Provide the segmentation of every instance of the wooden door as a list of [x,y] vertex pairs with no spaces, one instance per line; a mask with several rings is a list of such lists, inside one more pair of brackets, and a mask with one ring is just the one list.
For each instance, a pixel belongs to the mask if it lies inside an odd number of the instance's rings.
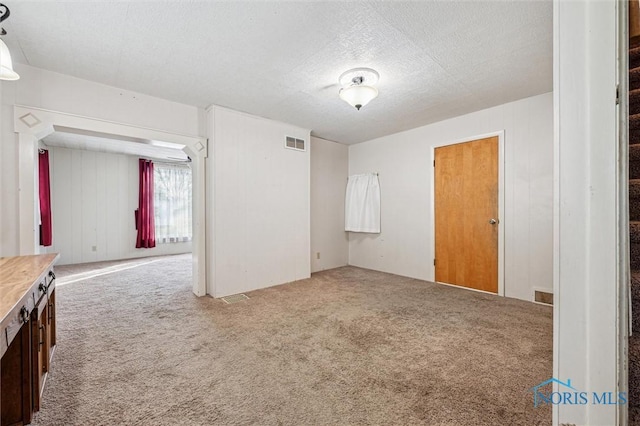
[[32,375],[33,411],[39,411],[46,374],[48,370],[49,355],[47,344],[47,332],[46,328],[47,320],[47,300],[43,297],[39,303],[33,311],[31,320],[32,328]]
[[55,312],[55,288],[51,290],[50,286],[50,292],[48,300],[47,311],[47,333],[48,355],[49,363],[50,363],[56,343],[56,335]]
[[0,361],[0,426],[30,424],[32,417],[31,364],[32,360],[30,324],[22,326]]
[[498,290],[498,136],[489,138],[437,148],[435,154],[435,281],[496,293]]

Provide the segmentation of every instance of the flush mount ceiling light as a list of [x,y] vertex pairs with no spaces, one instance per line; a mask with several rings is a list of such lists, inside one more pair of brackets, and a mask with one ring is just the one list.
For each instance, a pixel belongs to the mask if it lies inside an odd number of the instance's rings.
[[[0,80],[17,80],[21,77],[13,70],[12,61],[9,50],[5,43],[0,39]],[[0,23],[7,19],[10,14],[9,8],[5,5],[0,3]],[[0,35],[6,35],[6,31],[2,28],[0,30]]]
[[373,86],[379,81],[379,75],[375,70],[368,68],[357,68],[346,71],[338,78],[342,88],[339,92],[340,98],[354,107],[358,110],[365,105],[378,96],[378,90]]

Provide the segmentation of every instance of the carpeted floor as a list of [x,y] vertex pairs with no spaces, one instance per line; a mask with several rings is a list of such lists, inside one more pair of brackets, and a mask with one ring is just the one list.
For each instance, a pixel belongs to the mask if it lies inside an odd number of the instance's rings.
[[[131,268],[134,268],[145,264],[154,263],[161,260],[174,257],[170,255],[166,256],[157,256],[129,259],[106,261],[95,262],[79,264],[61,265],[54,266],[58,285],[85,280],[95,276],[108,274]],[[190,259],[191,254],[184,255],[184,259]]]
[[209,297],[197,298],[190,291],[190,256],[174,256],[153,263],[57,287],[58,343],[41,410],[36,416],[34,425],[189,425],[282,424],[291,425],[332,424],[522,425],[551,424],[550,406],[534,408],[529,388],[552,376],[552,308],[347,266],[319,273],[307,280],[248,293],[250,300],[229,305]]

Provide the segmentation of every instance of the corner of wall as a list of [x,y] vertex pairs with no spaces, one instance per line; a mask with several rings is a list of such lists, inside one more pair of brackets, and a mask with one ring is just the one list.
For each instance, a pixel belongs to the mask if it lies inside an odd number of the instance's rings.
[[311,177],[310,182],[311,204],[311,246],[310,255],[312,272],[319,271],[349,265],[349,246],[347,233],[344,229],[344,211],[345,191],[348,174],[348,146],[335,142],[311,136]]

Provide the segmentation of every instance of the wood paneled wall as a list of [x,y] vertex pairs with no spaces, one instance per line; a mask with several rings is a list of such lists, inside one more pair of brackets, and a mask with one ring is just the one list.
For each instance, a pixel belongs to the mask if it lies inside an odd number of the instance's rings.
[[50,149],[51,169],[51,187],[53,230],[53,244],[46,252],[61,252],[60,264],[71,264],[178,253],[191,252],[191,243],[160,244],[154,249],[135,249],[136,235],[134,213],[138,203],[138,157],[129,155],[113,154],[55,147]]
[[209,122],[213,124],[209,137],[214,140],[214,153],[208,157],[209,183],[208,191],[213,191],[212,207],[207,216],[209,230],[214,230],[207,245],[214,248],[214,252],[209,251],[209,270],[215,274],[215,297],[221,297],[276,285],[310,277],[310,149],[299,151],[285,148],[285,136],[306,140],[308,148],[310,130],[214,106],[209,112]]
[[348,174],[348,146],[318,138],[311,137],[310,168],[311,166],[310,181],[311,213],[310,217],[311,229],[311,272],[315,272],[347,265],[348,261],[348,233],[344,231],[345,227],[344,211],[345,207],[345,191]]

